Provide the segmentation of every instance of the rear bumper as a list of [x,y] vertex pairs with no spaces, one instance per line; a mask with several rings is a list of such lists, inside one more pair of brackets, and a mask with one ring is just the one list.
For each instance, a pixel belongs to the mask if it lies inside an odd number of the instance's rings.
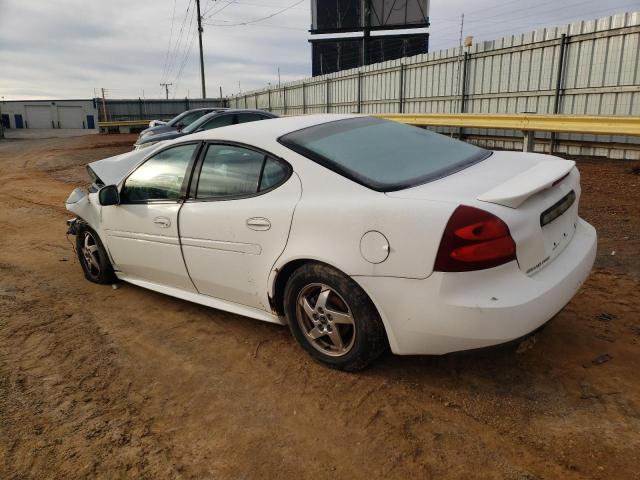
[[378,308],[386,327],[392,351],[397,354],[440,354],[501,344],[524,336],[538,328],[558,313],[572,298],[590,273],[596,256],[597,238],[595,228],[579,218],[574,236],[562,253],[543,269],[531,276],[524,274],[515,262],[487,270],[459,273],[434,272],[431,276],[423,280],[382,277],[353,277],[370,296]]

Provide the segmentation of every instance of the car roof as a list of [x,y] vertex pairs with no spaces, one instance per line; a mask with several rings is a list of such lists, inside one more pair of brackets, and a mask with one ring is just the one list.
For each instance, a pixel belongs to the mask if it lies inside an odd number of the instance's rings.
[[224,107],[199,107],[201,108],[196,108],[187,110],[181,113],[193,112],[197,111],[210,110],[221,111],[225,110],[229,110],[228,108]]
[[254,113],[275,116],[277,119],[277,115],[268,111],[259,109],[244,109],[226,108],[210,112],[201,118],[212,116],[216,114],[227,113]]
[[257,122],[251,122],[208,130],[191,134],[181,138],[181,140],[208,140],[212,139],[246,141],[246,139],[267,140],[274,140],[283,135],[305,128],[330,122],[363,116],[356,114],[313,114],[299,116],[279,117]]

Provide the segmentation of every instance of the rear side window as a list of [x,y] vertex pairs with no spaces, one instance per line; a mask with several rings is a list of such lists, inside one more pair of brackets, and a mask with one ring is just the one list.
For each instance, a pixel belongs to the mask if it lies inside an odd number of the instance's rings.
[[196,199],[210,199],[230,197],[239,197],[251,195],[270,189],[286,181],[290,174],[290,167],[259,152],[238,146],[212,144],[208,148],[201,165],[196,191]]
[[262,191],[267,190],[284,181],[288,177],[289,173],[287,166],[270,158],[267,158],[262,175],[259,190]]
[[313,126],[288,134],[279,139],[280,143],[344,176],[375,190],[390,191],[410,187],[449,175],[488,157],[492,153],[468,143],[455,140],[428,130],[391,121],[368,117],[358,117]]
[[127,178],[121,194],[124,203],[137,203],[155,200],[166,200],[170,201],[179,199],[188,166],[198,144],[188,144],[167,149],[162,151],[149,159],[139,167]]

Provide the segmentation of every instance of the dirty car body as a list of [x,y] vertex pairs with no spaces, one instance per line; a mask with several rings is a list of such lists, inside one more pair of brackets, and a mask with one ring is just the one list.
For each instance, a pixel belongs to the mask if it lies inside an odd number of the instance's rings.
[[[346,115],[320,115],[277,119],[196,133],[155,147],[95,162],[87,166],[95,182],[87,194],[75,190],[66,206],[100,238],[118,279],[163,293],[261,320],[290,325],[298,342],[317,359],[338,368],[357,369],[369,361],[345,363],[365,339],[378,334],[371,324],[379,321],[385,344],[396,354],[439,354],[491,346],[520,338],[541,327],[569,302],[590,272],[596,255],[596,230],[578,216],[580,177],[573,161],[535,153],[492,152],[418,128],[369,117]],[[99,195],[109,185],[117,200],[101,206]],[[166,167],[155,179],[147,170],[153,162]]]

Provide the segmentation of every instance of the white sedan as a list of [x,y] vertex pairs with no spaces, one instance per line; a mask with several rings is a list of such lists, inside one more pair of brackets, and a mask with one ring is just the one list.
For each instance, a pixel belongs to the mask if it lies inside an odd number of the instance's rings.
[[371,117],[348,115],[316,115],[268,120],[202,132],[142,150],[91,163],[87,168],[94,182],[88,193],[76,188],[65,206],[78,217],[69,222],[70,232],[76,234],[79,258],[87,280],[108,284],[118,279],[169,295],[265,321],[289,325],[293,336],[313,358],[336,369],[355,370],[364,367],[388,348],[396,354],[438,354],[484,347],[519,339],[539,329],[569,302],[591,271],[596,251],[596,231],[577,215],[581,188],[575,162],[535,153],[493,152],[415,127]]

